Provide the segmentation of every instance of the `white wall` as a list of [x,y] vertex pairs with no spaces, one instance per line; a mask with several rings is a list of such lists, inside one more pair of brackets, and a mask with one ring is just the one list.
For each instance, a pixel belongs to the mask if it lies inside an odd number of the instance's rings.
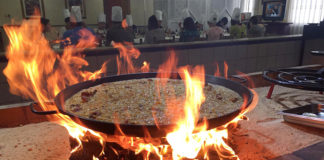
[[147,25],[148,18],[152,15],[154,14],[154,9],[153,4],[154,6],[154,1],[152,0],[130,0],[131,12],[132,18],[133,16],[133,21],[134,25],[141,26]]
[[87,24],[97,24],[97,18],[100,13],[104,13],[104,7],[103,0],[85,0],[86,10],[86,14],[87,16],[85,20],[84,18],[84,22]]
[[0,0],[0,26],[2,26],[4,24],[9,24],[11,21],[13,19],[18,22],[20,22],[22,19],[22,13],[21,0]]
[[65,7],[65,0],[43,0],[44,4],[43,3],[44,7],[45,17],[51,21],[49,22],[53,25],[64,25],[64,16],[63,11]]
[[[21,2],[21,0],[0,0],[0,26],[4,25],[5,24],[11,24],[11,20],[14,19],[19,25],[19,23],[23,18]],[[45,17],[49,19],[52,25],[63,25],[64,23],[64,16],[63,11],[66,6],[65,5],[65,0],[41,0],[41,2],[43,2],[44,11],[45,13]],[[99,14],[104,12],[103,1],[104,0],[84,0],[85,2],[86,13],[86,17],[83,21],[87,24],[97,24],[97,17]],[[10,17],[7,16],[10,15]]]

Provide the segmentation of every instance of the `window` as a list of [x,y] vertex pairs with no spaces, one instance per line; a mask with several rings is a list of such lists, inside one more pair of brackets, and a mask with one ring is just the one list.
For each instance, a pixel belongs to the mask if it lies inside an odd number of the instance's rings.
[[288,21],[292,22],[293,23],[300,24],[315,23],[319,23],[324,17],[324,1],[322,0],[290,0],[289,2],[288,0],[289,10]]
[[255,0],[242,0],[241,4],[241,8],[243,12],[251,12],[253,15],[255,3]]
[[289,22],[293,23],[291,32],[296,34],[298,33],[302,33],[303,27],[305,24],[312,23],[318,23],[323,20],[324,16],[324,1],[322,0],[290,0],[287,2],[288,8],[288,22]]

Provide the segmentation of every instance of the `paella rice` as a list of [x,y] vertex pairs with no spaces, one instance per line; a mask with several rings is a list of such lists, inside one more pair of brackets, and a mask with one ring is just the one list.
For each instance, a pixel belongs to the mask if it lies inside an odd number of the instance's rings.
[[[146,78],[144,79],[138,79],[104,83],[96,86],[81,90],[65,101],[65,109],[69,112],[81,117],[114,123],[145,125],[154,125],[155,123],[164,124],[169,124],[180,118],[184,115],[185,89],[185,86],[182,80],[171,79],[165,80],[168,82],[163,87],[160,85],[162,79],[156,78]],[[232,112],[239,109],[244,101],[241,96],[235,92],[222,86],[209,84],[206,84],[204,88],[205,101],[200,108],[200,118],[215,118]]]

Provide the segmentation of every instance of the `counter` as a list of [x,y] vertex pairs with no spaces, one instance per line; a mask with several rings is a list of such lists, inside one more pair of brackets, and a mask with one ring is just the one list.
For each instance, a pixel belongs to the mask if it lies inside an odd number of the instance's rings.
[[[204,65],[207,74],[213,74],[216,70],[216,63],[219,63],[220,70],[222,73],[224,67],[223,62],[226,61],[229,67],[229,74],[236,74],[236,71],[247,73],[262,71],[269,68],[282,68],[291,67],[299,65],[302,47],[302,35],[291,35],[287,36],[266,37],[237,39],[213,41],[204,41],[177,43],[171,43],[148,45],[135,45],[141,52],[141,56],[133,62],[137,66],[141,66],[144,60],[150,63],[150,67],[153,71],[168,58],[168,53],[173,49],[179,60],[178,65]],[[85,58],[90,65],[84,68],[85,69],[91,71],[98,70],[105,61],[110,60],[107,66],[107,72],[109,76],[117,73],[116,62],[116,57],[119,53],[118,50],[111,47],[102,47],[104,48],[88,49],[83,52],[86,56]],[[2,96],[0,96],[0,104],[6,104],[23,102],[24,101],[21,97],[14,96],[9,93],[9,86],[2,72],[0,74],[0,91],[2,92]],[[0,68],[1,72],[5,68],[7,61],[3,53],[0,53]],[[62,50],[58,50],[57,52],[62,52]]]

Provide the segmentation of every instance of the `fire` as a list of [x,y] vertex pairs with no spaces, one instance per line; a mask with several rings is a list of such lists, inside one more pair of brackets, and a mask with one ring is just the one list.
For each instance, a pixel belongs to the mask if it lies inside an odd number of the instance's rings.
[[222,76],[220,74],[219,65],[220,64],[216,63],[216,73],[215,71],[214,76],[218,77]]
[[226,61],[224,61],[224,76],[226,80],[228,77],[228,66]]
[[[83,59],[83,56],[78,54],[79,51],[85,48],[94,47],[95,37],[88,33],[85,29],[80,32],[81,38],[80,43],[76,46],[79,48],[75,51],[73,47],[67,47],[64,51],[62,55],[55,53],[50,47],[48,42],[42,34],[39,19],[33,19],[31,20],[22,22],[21,27],[17,28],[5,26],[5,30],[8,35],[10,42],[6,55],[8,60],[8,65],[3,71],[7,78],[10,88],[10,92],[14,94],[29,98],[41,104],[42,110],[46,111],[51,110],[57,110],[56,106],[48,103],[63,89],[67,86],[72,85],[85,80],[94,78],[101,74],[104,70],[104,68],[94,73],[88,72],[81,72],[80,69],[84,66],[88,65],[88,62]],[[84,136],[86,132],[91,132],[94,136],[101,137],[99,134],[77,124],[67,116],[62,114],[57,114],[53,116],[48,116],[48,119],[56,122],[67,128],[71,136],[81,142],[82,137]],[[73,152],[82,147],[80,142],[79,145],[71,151]]]
[[182,77],[185,83],[186,87],[186,99],[184,109],[185,107],[185,118],[181,120],[177,123],[178,127],[174,132],[169,133],[166,137],[169,143],[172,147],[174,151],[173,159],[177,159],[181,157],[191,158],[195,158],[203,145],[204,141],[202,141],[200,136],[193,134],[197,123],[199,118],[199,110],[201,105],[205,99],[203,92],[205,78],[204,73],[204,68],[200,66],[196,66],[193,70],[194,75],[190,75],[188,68],[181,68],[184,74]]
[[140,51],[134,47],[131,43],[125,42],[124,44],[120,43],[113,43],[113,47],[118,49],[120,53],[120,55],[116,57],[117,66],[118,70],[117,74],[119,75],[120,74],[133,73],[137,72],[138,69],[133,65],[133,59],[137,59],[140,55]]
[[145,61],[144,60],[143,65],[141,68],[141,72],[145,73],[143,72],[149,72],[150,68],[150,63],[149,63]]
[[[228,127],[233,124],[244,118],[244,114],[254,108],[258,100],[257,94],[252,90],[254,97],[252,104],[247,108],[242,108],[240,113],[235,119],[221,127],[209,130],[207,130],[208,124],[206,120],[204,120],[198,124],[200,106],[206,100],[203,91],[205,83],[205,72],[202,66],[191,67],[187,66],[183,67],[177,67],[178,59],[172,50],[169,59],[158,68],[158,78],[162,79],[161,83],[156,84],[157,91],[163,90],[168,78],[171,78],[171,72],[178,72],[185,84],[186,90],[186,96],[184,106],[172,106],[170,102],[178,99],[175,95],[166,99],[168,109],[175,107],[184,107],[184,115],[179,119],[174,120],[176,127],[171,129],[165,138],[168,144],[162,143],[161,138],[153,138],[148,134],[145,138],[133,137],[126,137],[121,129],[114,135],[105,135],[89,129],[76,123],[67,116],[62,114],[56,114],[52,116],[48,116],[48,119],[57,123],[68,129],[70,135],[78,141],[77,147],[73,148],[71,152],[72,153],[82,149],[82,141],[87,141],[86,133],[89,133],[99,141],[103,148],[99,155],[93,155],[92,159],[98,159],[98,157],[105,154],[104,151],[105,142],[113,142],[118,144],[125,149],[131,150],[138,154],[143,154],[144,159],[150,159],[150,155],[153,154],[162,160],[166,154],[171,153],[174,160],[178,159],[187,158],[194,159],[202,152],[204,159],[209,159],[208,154],[208,150],[212,149],[216,151],[221,159],[239,159],[233,149],[227,144],[228,134]],[[51,49],[47,40],[42,35],[39,19],[31,19],[33,20],[23,21],[20,27],[11,27],[5,26],[5,30],[8,35],[10,42],[6,54],[8,61],[8,66],[3,70],[10,86],[10,92],[33,100],[40,103],[43,111],[57,110],[56,106],[49,103],[60,91],[69,86],[87,80],[93,80],[99,78],[105,71],[108,61],[104,63],[101,69],[95,72],[82,71],[82,67],[89,65],[81,53],[82,49],[95,47],[95,37],[86,30],[80,32],[81,38],[80,42],[75,46],[69,46],[65,48],[63,54],[56,53]],[[144,61],[141,67],[135,67],[133,61],[139,58],[140,52],[130,43],[113,43],[113,46],[119,50],[120,54],[116,57],[118,74],[124,74],[140,72],[149,72],[151,63]],[[224,77],[227,78],[228,65],[224,61]],[[219,68],[217,63],[217,71],[215,75],[220,76]],[[246,96],[244,102],[243,107],[247,102]],[[112,148],[117,155],[118,151]]]
[[126,29],[128,26],[126,19],[123,19],[122,24],[122,28]]

